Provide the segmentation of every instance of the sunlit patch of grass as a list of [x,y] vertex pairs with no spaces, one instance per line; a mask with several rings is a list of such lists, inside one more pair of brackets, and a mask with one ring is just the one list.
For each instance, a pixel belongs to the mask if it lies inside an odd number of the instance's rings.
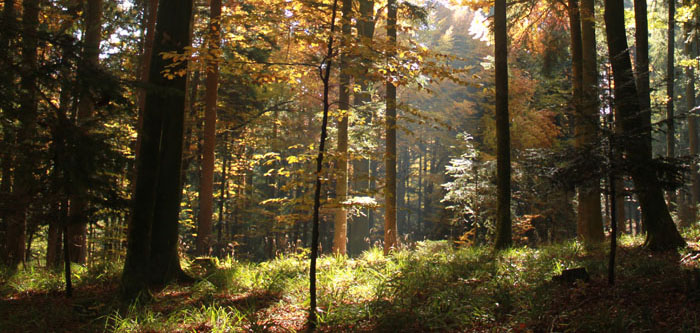
[[644,237],[640,235],[634,236],[630,234],[622,234],[618,239],[618,245],[621,247],[639,247],[643,245],[645,240],[645,238]]
[[[621,236],[616,271],[620,284],[613,289],[607,289],[608,242],[588,249],[575,240],[536,248],[522,247],[496,252],[489,246],[456,247],[448,241],[424,241],[384,256],[382,248],[372,248],[355,258],[333,255],[323,256],[318,259],[317,288],[320,329],[325,331],[501,331],[531,329],[535,330],[613,330],[623,331],[656,327],[648,318],[659,315],[655,307],[648,305],[657,302],[655,290],[678,296],[683,284],[677,256],[653,254],[642,248],[643,237]],[[150,303],[115,310],[120,306],[106,306],[102,313],[105,330],[120,332],[143,331],[261,331],[272,330],[293,331],[303,328],[309,303],[308,285],[308,253],[280,255],[273,260],[259,263],[241,262],[231,258],[213,260],[214,267],[201,273],[198,281],[190,285],[171,285],[156,293]],[[61,274],[27,270],[11,277],[10,293],[62,289]],[[87,270],[76,267],[78,286],[116,280],[119,267],[106,265]],[[552,282],[552,277],[566,269],[585,266],[591,276],[591,282],[565,285]],[[682,327],[698,328],[697,321],[684,312],[678,316]],[[610,312],[609,316],[600,316],[614,307],[615,302],[632,303],[630,310]],[[676,305],[669,300],[659,305],[670,310]],[[575,306],[587,302],[593,302],[590,308]]]
[[114,332],[190,332],[194,331],[221,332],[243,331],[242,323],[246,317],[234,307],[214,305],[207,306],[203,305],[197,308],[184,308],[165,314],[154,311],[147,307],[135,305],[130,307],[126,314],[122,316],[117,312],[107,317],[105,324],[105,331]]
[[682,230],[682,234],[686,241],[697,250],[700,249],[700,223],[695,223],[689,227]]

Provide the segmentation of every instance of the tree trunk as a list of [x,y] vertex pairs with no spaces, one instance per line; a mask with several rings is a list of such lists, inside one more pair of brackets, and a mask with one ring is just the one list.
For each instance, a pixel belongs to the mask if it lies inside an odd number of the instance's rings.
[[[159,88],[158,92],[152,91],[147,92],[143,119],[141,151],[136,160],[137,173],[131,220],[129,226],[127,256],[122,277],[122,291],[126,297],[133,298],[146,289],[150,283],[161,284],[178,278],[181,272],[177,250],[178,234],[178,216],[181,194],[180,171],[181,166],[186,76],[177,75],[171,79],[165,78],[161,73],[171,63],[161,57],[161,52],[174,52],[183,53],[185,47],[190,45],[189,21],[192,13],[192,0],[161,0],[159,4],[156,34],[149,78],[149,84]],[[186,62],[174,67],[172,72],[186,68]]]
[[210,4],[210,32],[208,38],[209,55],[208,59],[213,59],[207,65],[207,75],[206,82],[204,132],[199,201],[200,206],[199,215],[199,222],[196,243],[198,255],[206,255],[210,253],[211,248],[213,201],[213,177],[215,160],[217,96],[219,76],[218,61],[220,45],[220,34],[221,0],[212,0]]
[[643,121],[642,126],[643,131],[649,131],[649,135],[644,138],[649,140],[648,145],[651,150],[651,104],[650,97],[649,68],[649,53],[648,34],[647,11],[646,0],[634,0],[635,22],[635,64],[637,92],[639,97],[639,104],[641,116]]
[[334,226],[333,253],[343,255],[347,253],[347,210],[342,204],[347,200],[348,184],[348,117],[350,102],[350,82],[351,78],[348,72],[348,40],[351,35],[351,22],[352,0],[343,0],[341,9],[342,15],[342,25],[341,30],[342,34],[340,62],[339,67],[340,72],[339,83],[339,108],[338,131],[338,162],[336,177],[336,198],[339,205],[335,215]]
[[[12,101],[16,100],[16,89],[14,85],[16,79],[13,67],[13,61],[8,61],[12,47],[12,41],[15,35],[16,23],[14,7],[15,5],[15,0],[5,0],[0,23],[0,28],[3,32],[0,36],[0,76],[0,90],[5,94],[0,102],[0,109],[3,114],[15,114],[16,112]],[[8,221],[7,213],[8,209],[7,199],[12,190],[12,167],[14,164],[14,149],[15,139],[14,134],[9,131],[3,131],[0,143],[0,173],[1,180],[0,187],[0,198],[5,199],[0,204],[0,241],[0,261],[5,257],[6,249],[4,240],[6,239],[6,225]]]
[[[397,183],[397,225],[407,226],[406,217],[407,219],[407,201],[406,197],[407,191],[407,181],[409,173],[408,171],[409,163],[408,151],[406,145],[401,145],[399,149],[398,158]],[[401,136],[397,136],[397,142],[401,142]]]
[[511,217],[510,210],[511,191],[510,137],[508,103],[507,32],[506,0],[495,0],[494,14],[495,48],[495,70],[496,104],[495,108],[496,118],[497,153],[497,212],[495,249],[502,249],[510,247],[512,243]]
[[34,146],[36,135],[38,109],[36,87],[37,63],[37,49],[38,43],[37,34],[39,10],[39,0],[24,0],[23,4],[22,27],[22,53],[20,69],[21,73],[19,99],[20,111],[19,116],[20,126],[17,136],[18,154],[15,165],[21,165],[21,168],[15,168],[13,190],[12,194],[14,206],[6,223],[6,230],[5,251],[3,260],[10,269],[15,269],[24,258],[27,212],[36,188],[34,177],[34,170],[36,166],[34,155]]
[[[619,230],[624,230],[624,226],[626,222],[625,203],[625,183],[623,175],[622,176],[619,171],[614,173],[614,185],[615,197],[614,201],[615,209],[615,220],[623,227]],[[619,109],[615,107],[614,102],[610,99],[608,107],[612,110],[614,119],[612,127],[613,125],[614,137],[621,137],[623,132],[621,117],[619,113]],[[613,79],[611,70],[606,70],[608,95],[613,97],[613,88],[611,83]],[[622,161],[623,159],[622,148],[614,147],[618,149],[613,149],[613,163]]]
[[[386,117],[385,121],[386,131],[386,145],[385,160],[386,178],[385,191],[384,253],[385,255],[397,247],[397,223],[396,190],[397,186],[396,179],[396,144],[397,104],[396,87],[390,77],[386,83]],[[397,5],[396,0],[389,0],[387,4],[388,8],[387,25],[387,36],[389,40],[389,50],[387,53],[388,60],[391,64],[392,58],[396,55],[397,37]]]
[[624,7],[623,0],[605,0],[605,18],[607,39],[615,86],[615,107],[619,108],[625,139],[624,146],[631,166],[630,171],[639,195],[643,218],[647,232],[647,246],[654,251],[672,249],[685,245],[672,220],[665,202],[659,182],[654,170],[651,168],[652,160],[649,136],[651,132],[645,126],[645,120],[640,108],[639,101],[630,61],[624,25]]
[[[155,29],[157,14],[158,0],[149,0],[146,3],[143,26],[145,26],[145,31],[143,51],[141,58],[139,78],[140,82],[143,86],[138,91],[138,115],[136,128],[137,136],[134,151],[135,158],[140,154],[141,136],[141,129],[143,125],[143,116],[146,100],[147,86],[149,79],[155,34]],[[134,167],[133,171],[131,187],[132,192],[135,191],[136,176]]]
[[[0,29],[5,32],[0,35],[0,59],[2,59],[2,66],[0,69],[0,88],[6,95],[4,99],[8,99],[0,102],[0,108],[4,114],[15,113],[15,106],[10,102],[16,99],[16,91],[14,87],[15,77],[13,69],[13,63],[8,61],[13,39],[15,35],[16,23],[14,7],[14,1],[10,0],[5,0],[2,15],[2,19]],[[12,176],[13,172],[12,167],[14,163],[14,149],[15,139],[14,134],[9,131],[3,131],[2,142],[0,142],[0,148],[2,151],[1,175],[2,179],[0,186],[0,195],[4,198],[9,198],[12,190]],[[9,208],[6,202],[0,203],[0,239],[6,240],[7,224],[11,222],[7,213]],[[4,241],[0,243],[0,260],[5,260],[7,252],[7,245]]]
[[316,161],[315,189],[314,193],[313,214],[311,242],[309,286],[310,300],[308,323],[309,331],[313,332],[317,325],[316,290],[316,261],[318,256],[319,232],[319,217],[321,194],[323,161],[324,157],[327,132],[328,113],[330,108],[329,98],[330,76],[332,66],[335,23],[337,8],[337,0],[334,0],[333,3],[330,24],[330,29],[327,47],[327,52],[323,61],[324,71],[322,78],[323,84],[323,114],[318,155]]
[[[697,117],[696,113],[691,111],[695,106],[696,102],[695,93],[695,75],[693,66],[689,66],[685,68],[688,81],[685,91],[686,104],[688,112],[688,129],[689,151],[690,156],[696,156],[698,152],[698,140]],[[700,180],[698,176],[698,170],[697,163],[691,163],[690,179],[691,179],[690,195],[689,210],[690,219],[682,220],[682,226],[693,224],[697,219],[697,205],[700,200]],[[696,56],[694,46],[694,40],[688,36],[684,45],[684,51],[688,57],[692,59]],[[693,24],[687,21],[684,25],[685,35],[687,36],[693,31]]]
[[[220,184],[219,209],[217,231],[217,247],[221,250],[218,254],[222,254],[225,247],[222,243],[224,231],[224,215],[226,207],[226,203],[228,198],[228,190],[227,183],[229,162],[228,139],[228,129],[225,129],[222,145],[223,149],[222,153],[223,157],[221,179]],[[228,219],[226,219],[226,230],[228,230]]]
[[[667,43],[666,96],[666,121],[667,129],[666,134],[667,158],[675,158],[675,132],[674,99],[675,73],[675,8],[676,0],[668,0],[668,16]],[[676,205],[676,195],[675,190],[668,193],[669,208],[672,210]]]
[[[575,125],[576,146],[580,149],[592,153],[598,143],[599,112],[598,107],[598,74],[596,58],[595,22],[594,11],[594,0],[582,0],[580,12],[581,16],[582,68],[582,96],[580,113]],[[602,242],[604,238],[600,196],[600,179],[598,175],[593,175],[579,187],[579,202],[577,220],[577,229],[579,237],[589,244]]]
[[[574,116],[577,121],[574,124],[575,130],[580,129],[583,122],[582,111],[583,82],[582,75],[583,69],[582,46],[581,25],[580,12],[578,4],[578,0],[569,0],[568,4],[570,28],[571,44],[572,72],[572,86],[573,90],[572,97],[572,103],[574,111]],[[579,212],[577,223],[577,232],[578,236],[585,241],[590,241],[587,232],[588,220],[583,216],[587,211]],[[581,136],[578,132],[575,136],[576,142],[576,147],[581,147]],[[583,204],[579,200],[579,209],[583,210]]]
[[[89,0],[86,7],[84,21],[85,30],[84,43],[78,70],[79,79],[82,81],[80,91],[77,118],[78,122],[77,126],[85,133],[90,133],[89,126],[94,115],[95,99],[90,88],[90,78],[95,76],[99,63],[101,31],[102,0]],[[87,212],[88,206],[87,189],[89,180],[87,178],[94,170],[85,170],[77,174],[78,179],[71,180],[74,187],[71,191],[68,232],[68,236],[70,247],[71,261],[83,264],[86,263],[87,247],[87,229],[88,219]],[[73,153],[82,155],[79,151]],[[88,158],[86,155],[78,158]],[[76,145],[82,145],[79,141]]]
[[[351,254],[356,255],[369,248],[369,238],[370,228],[369,221],[370,209],[366,208],[361,208],[362,215],[354,217],[350,227],[350,237],[349,241]],[[372,40],[374,33],[374,0],[360,0],[359,13],[359,17],[357,23],[358,36],[361,43],[368,43]],[[365,158],[360,158],[353,161],[353,192],[357,195],[368,196],[370,187],[370,161]],[[365,73],[359,73],[355,78],[360,87],[360,92],[354,94],[354,105],[356,110],[363,108],[366,103],[370,102],[371,96],[366,92],[369,87],[369,82]],[[369,60],[360,58],[363,68],[367,68],[369,64]],[[365,123],[370,123],[372,117],[368,116],[363,116]]]

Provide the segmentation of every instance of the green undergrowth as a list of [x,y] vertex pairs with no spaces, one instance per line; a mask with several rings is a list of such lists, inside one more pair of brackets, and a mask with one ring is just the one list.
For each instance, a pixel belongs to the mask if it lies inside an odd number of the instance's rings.
[[[697,259],[692,258],[700,233],[696,229],[686,232],[692,247],[677,254],[651,254],[642,248],[643,239],[627,236],[621,237],[615,287],[607,284],[607,245],[588,250],[575,241],[538,248],[517,248],[497,253],[486,247],[455,247],[446,241],[426,241],[386,256],[376,247],[356,258],[341,256],[323,256],[318,263],[318,310],[321,331],[373,331],[396,332],[449,331],[696,331],[700,329],[700,318],[696,310],[700,304],[700,294],[690,286],[686,272],[698,266]],[[76,266],[76,296],[68,301],[60,294],[62,279],[60,274],[29,268],[3,280],[0,331],[206,332],[299,331],[304,329],[308,299],[308,260],[305,252],[282,256],[263,263],[240,262],[233,259],[214,260],[213,266],[207,269],[183,260],[186,270],[199,278],[195,284],[183,286],[173,285],[156,292],[149,303],[125,305],[117,300],[118,268],[113,265],[88,270]],[[553,282],[551,277],[573,267],[585,267],[591,276],[590,282],[577,282],[569,286]]]

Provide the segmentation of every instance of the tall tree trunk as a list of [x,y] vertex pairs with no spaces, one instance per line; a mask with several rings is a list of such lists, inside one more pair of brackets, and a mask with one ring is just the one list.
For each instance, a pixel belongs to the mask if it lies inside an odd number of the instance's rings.
[[34,170],[36,166],[33,146],[35,141],[38,111],[36,87],[37,63],[37,49],[38,43],[37,34],[39,10],[39,0],[24,0],[23,4],[22,27],[22,55],[20,68],[21,74],[19,99],[20,109],[19,117],[20,127],[17,136],[18,154],[15,165],[21,165],[21,168],[15,168],[13,190],[12,195],[14,202],[14,207],[7,219],[6,228],[5,252],[3,260],[10,269],[15,269],[24,258],[27,212],[33,195],[36,189],[34,177]]
[[[6,0],[4,3],[0,28],[4,33],[0,34],[0,64],[3,64],[0,68],[0,88],[5,94],[5,98],[1,101],[0,108],[4,114],[16,114],[15,108],[11,102],[17,97],[14,85],[16,79],[13,69],[14,65],[9,56],[12,45],[12,40],[16,34],[16,21],[14,7],[16,2],[12,0]],[[2,142],[0,142],[0,150],[2,150],[1,172],[2,181],[0,184],[0,197],[5,198],[9,198],[12,190],[12,181],[14,154],[15,135],[9,131],[3,131]],[[0,244],[0,260],[6,260],[7,249],[5,241],[6,237],[7,228],[10,218],[6,214],[9,210],[7,204],[9,200],[5,199],[0,205],[0,239],[4,240]]]
[[[386,83],[386,118],[385,122],[386,130],[386,145],[385,160],[386,178],[385,191],[384,252],[386,255],[397,246],[397,209],[396,204],[397,200],[396,195],[397,182],[396,177],[396,144],[397,104],[396,87],[390,77]],[[387,55],[390,64],[396,54],[397,40],[397,5],[396,0],[389,0],[387,4],[388,8],[387,25],[387,36],[389,40],[389,48]]]
[[[59,107],[57,121],[58,122],[54,128],[53,139],[54,160],[53,167],[53,191],[56,198],[53,204],[56,218],[49,221],[49,227],[47,240],[46,265],[50,268],[59,268],[61,263],[61,252],[62,248],[63,232],[67,219],[62,218],[68,216],[67,211],[68,204],[67,197],[68,188],[67,170],[64,162],[67,157],[66,146],[66,131],[70,128],[67,116],[71,106],[71,86],[74,82],[70,79],[71,75],[69,66],[64,66],[60,69],[63,80],[59,100]],[[69,50],[64,45],[63,55],[67,57]]]
[[[178,217],[181,193],[180,170],[181,166],[186,77],[177,75],[170,81],[161,74],[171,63],[160,56],[164,52],[174,52],[183,53],[185,47],[190,45],[189,21],[192,16],[193,0],[161,0],[159,4],[156,34],[149,78],[149,84],[159,88],[158,92],[152,91],[147,92],[143,121],[141,151],[136,160],[137,173],[131,220],[129,226],[127,256],[122,277],[122,290],[125,296],[131,298],[147,288],[150,283],[159,284],[176,279],[182,274],[177,251],[178,233]],[[178,65],[173,71],[186,68],[187,63]]]
[[[398,149],[398,159],[397,182],[397,225],[407,226],[406,220],[407,214],[406,205],[407,201],[406,199],[407,187],[408,171],[407,171],[409,163],[408,158],[408,153],[406,145],[401,145]],[[400,142],[401,135],[397,137],[397,142]]]
[[[582,117],[583,111],[582,103],[583,91],[583,80],[582,75],[583,69],[582,46],[581,21],[578,0],[569,0],[568,3],[570,29],[571,45],[572,73],[572,103],[574,111],[574,116],[576,120],[574,124],[575,131],[580,130],[584,117]],[[585,241],[590,241],[586,232],[588,229],[588,220],[582,217],[587,212],[583,211],[578,215],[577,224],[577,232],[578,236]],[[576,142],[576,147],[582,147],[582,136],[577,132],[575,136]],[[580,200],[579,209],[582,210],[584,208]]]
[[213,201],[213,177],[215,160],[217,96],[219,80],[218,60],[220,45],[220,34],[221,0],[212,0],[210,4],[210,30],[208,38],[209,59],[213,59],[207,63],[207,75],[206,82],[204,132],[199,201],[200,206],[199,215],[199,222],[196,243],[198,255],[206,255],[210,253],[211,248]]
[[[198,145],[200,136],[198,132],[198,118],[199,108],[197,108],[197,102],[199,97],[198,93],[201,82],[201,70],[194,70],[187,80],[186,87],[186,94],[185,103],[186,107],[185,112],[185,119],[184,123],[185,129],[183,152],[183,160],[182,165],[181,182],[184,184],[186,180],[187,171],[195,158],[195,155],[199,156],[198,149],[191,148]],[[192,70],[194,66],[190,65],[190,70]]]
[[222,169],[220,186],[219,205],[219,212],[217,230],[217,241],[219,250],[225,248],[222,242],[223,233],[228,230],[228,217],[226,220],[226,227],[224,231],[224,215],[226,208],[226,203],[228,200],[228,188],[227,184],[229,163],[228,138],[228,128],[224,133],[222,145],[223,145],[222,150],[223,159],[222,164]]
[[494,14],[495,48],[495,70],[496,104],[495,108],[496,118],[497,153],[497,207],[496,230],[495,249],[502,249],[510,247],[512,243],[512,233],[510,208],[511,192],[510,186],[511,182],[510,145],[510,136],[508,102],[507,31],[506,0],[495,0]]
[[[615,214],[614,218],[621,227],[620,230],[624,230],[624,226],[626,222],[625,203],[625,183],[624,178],[619,171],[613,173],[613,177],[615,196],[614,202],[615,208]],[[613,135],[616,137],[621,137],[623,132],[622,127],[622,123],[618,108],[616,108],[613,101],[609,99],[609,108],[613,113]],[[608,96],[613,96],[612,77],[611,69],[607,69],[606,72]],[[622,148],[614,147],[612,159],[613,163],[618,162],[623,160]]]
[[[675,132],[674,99],[675,73],[675,10],[676,0],[668,0],[668,17],[667,42],[666,97],[666,121],[667,129],[666,134],[667,158],[675,158]],[[676,206],[676,195],[675,190],[668,193],[669,200],[669,208],[672,209]]]
[[421,229],[424,220],[423,207],[424,189],[425,167],[425,161],[426,159],[425,154],[426,150],[424,145],[422,143],[418,145],[418,185],[418,193],[417,204],[416,211],[417,209],[416,228],[416,232],[422,240],[425,235]]
[[[598,77],[595,32],[594,0],[582,0],[580,12],[581,16],[582,68],[582,96],[580,113],[575,126],[576,146],[581,149],[590,153],[594,151],[598,141],[599,114],[598,105]],[[600,197],[600,180],[599,175],[594,175],[579,187],[579,202],[577,220],[577,229],[579,236],[588,243],[597,243],[603,241],[604,237]]]
[[[143,52],[141,56],[139,79],[143,86],[138,91],[138,114],[136,130],[137,130],[137,137],[134,149],[134,155],[138,156],[140,151],[141,135],[141,131],[146,100],[147,86],[149,79],[155,34],[155,28],[157,16],[158,0],[147,0],[143,19],[144,21],[145,31]],[[135,173],[132,177],[132,193],[135,189]]]
[[[95,98],[92,93],[89,83],[96,74],[99,63],[101,32],[102,0],[88,0],[84,18],[85,33],[84,44],[78,71],[81,84],[77,115],[78,125],[85,133],[89,133],[92,120],[94,116]],[[71,256],[70,261],[83,264],[86,262],[87,248],[88,199],[86,195],[88,191],[88,177],[93,170],[84,170],[77,175],[79,179],[72,180],[74,188],[71,192],[68,231],[68,236],[70,247],[69,252]],[[82,145],[79,141],[76,145]],[[81,152],[73,152],[79,154]]]
[[316,161],[315,189],[314,193],[313,214],[311,242],[309,286],[310,299],[310,303],[308,319],[308,328],[313,332],[317,325],[316,290],[316,261],[318,256],[319,234],[319,217],[321,194],[321,181],[327,131],[328,114],[330,107],[329,98],[330,76],[332,66],[334,34],[335,32],[335,23],[337,8],[337,0],[334,0],[333,3],[330,24],[330,30],[328,39],[327,50],[323,63],[325,66],[322,78],[323,84],[323,114],[319,150]]
[[639,104],[641,115],[643,121],[642,130],[649,131],[649,135],[645,135],[645,139],[649,140],[648,145],[651,150],[651,107],[650,94],[649,71],[649,55],[648,32],[647,11],[646,0],[634,0],[635,22],[635,64],[637,92],[639,97]]
[[348,185],[348,118],[350,102],[350,84],[351,78],[348,72],[348,58],[349,39],[351,35],[351,22],[352,0],[343,0],[341,9],[342,15],[342,25],[341,30],[342,34],[340,62],[339,67],[340,72],[339,83],[339,108],[338,131],[338,162],[336,177],[336,197],[339,205],[335,215],[334,226],[333,252],[336,254],[345,255],[347,251],[347,210],[343,204],[347,199]]
[[[370,208],[361,208],[362,215],[354,217],[350,227],[350,237],[349,241],[351,254],[356,255],[369,248],[370,220],[369,222]],[[374,29],[375,25],[374,16],[374,0],[359,0],[359,16],[357,23],[358,36],[361,44],[369,45],[374,35]],[[368,196],[370,187],[370,161],[365,158],[360,158],[353,161],[353,181],[352,186],[353,192],[357,195]],[[367,92],[370,83],[366,73],[359,73],[355,76],[355,80],[360,87],[360,91],[354,94],[354,102],[355,110],[364,110],[365,104],[370,102],[371,97]],[[360,61],[366,69],[369,65],[369,60],[361,57]],[[371,122],[371,116],[363,116],[366,125]]]
[[[685,91],[685,96],[688,115],[688,130],[689,152],[690,156],[696,156],[698,152],[698,140],[697,117],[696,113],[691,111],[696,106],[695,89],[695,75],[693,66],[689,66],[685,68],[688,81]],[[700,200],[700,181],[698,171],[697,163],[691,163],[691,167],[690,176],[691,180],[690,195],[690,202],[686,203],[690,206],[690,220],[683,220],[682,225],[689,225],[693,223],[697,220],[697,205]],[[694,39],[687,37],[684,46],[684,51],[687,56],[692,59],[696,56],[694,45]],[[684,25],[685,36],[689,36],[693,29],[693,22],[686,22]],[[690,1],[686,1],[686,4],[690,5]]]
[[678,232],[669,213],[655,170],[651,168],[652,160],[649,136],[650,132],[646,125],[644,117],[640,109],[639,101],[629,56],[624,23],[624,7],[623,0],[605,0],[605,18],[608,46],[615,84],[615,107],[619,108],[623,128],[625,136],[625,148],[630,165],[630,172],[638,192],[644,221],[647,232],[646,244],[651,249],[656,251],[677,248],[686,244]]

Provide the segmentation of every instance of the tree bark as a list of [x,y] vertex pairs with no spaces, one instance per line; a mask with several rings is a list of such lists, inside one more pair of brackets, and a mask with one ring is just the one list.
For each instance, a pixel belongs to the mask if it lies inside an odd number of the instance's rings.
[[342,15],[342,25],[341,30],[342,34],[340,59],[339,68],[340,72],[339,83],[339,108],[338,131],[338,162],[336,177],[336,197],[339,206],[335,214],[334,227],[333,253],[343,255],[347,253],[347,210],[343,204],[347,199],[348,185],[348,118],[350,102],[350,84],[351,78],[348,72],[348,63],[349,57],[347,53],[349,46],[348,41],[351,35],[351,22],[352,0],[343,0],[341,9]]
[[[693,66],[689,66],[685,69],[688,82],[685,88],[685,96],[688,115],[688,127],[689,155],[696,156],[698,152],[698,140],[697,117],[696,113],[691,111],[695,106],[696,102],[695,93],[695,75]],[[690,203],[688,201],[690,220],[683,219],[681,224],[684,226],[694,223],[697,219],[697,205],[700,200],[700,179],[699,179],[697,163],[691,163],[690,177],[691,181],[690,194]],[[694,39],[687,37],[684,46],[684,52],[691,59],[695,57]],[[693,24],[687,21],[684,25],[685,35],[688,36],[693,29]],[[689,4],[688,0],[685,4]]]
[[[579,115],[575,128],[576,143],[577,148],[589,152],[593,152],[598,143],[599,112],[598,91],[598,77],[595,32],[594,0],[581,0],[581,19],[582,65],[582,101]],[[599,175],[594,175],[579,187],[579,202],[577,220],[577,227],[578,235],[586,242],[590,244],[598,243],[604,241],[603,225],[601,212],[600,191],[600,180]]]
[[[676,0],[668,0],[668,17],[667,42],[666,97],[666,120],[667,130],[666,132],[667,158],[675,158],[675,132],[674,99],[675,73],[675,8]],[[676,195],[675,190],[668,193],[669,208],[672,210],[676,205]]]
[[[138,156],[140,151],[141,137],[141,131],[146,100],[147,86],[149,79],[155,34],[155,28],[157,16],[158,0],[148,0],[145,10],[144,17],[145,32],[143,52],[141,56],[140,81],[143,86],[138,91],[138,115],[136,128],[137,132],[137,136],[134,151],[134,156]],[[136,178],[135,180],[135,173],[132,179],[132,192],[135,188]]]
[[[15,80],[15,74],[13,70],[14,65],[9,59],[10,52],[12,44],[12,40],[16,34],[15,0],[5,0],[2,15],[2,20],[0,28],[4,33],[0,34],[0,59],[2,66],[0,69],[0,88],[6,95],[3,101],[0,101],[0,108],[4,114],[15,114],[15,108],[10,101],[14,100],[17,96],[14,86]],[[2,142],[0,142],[0,149],[2,149],[2,154],[1,173],[2,181],[0,185],[0,194],[4,198],[9,198],[12,191],[12,184],[14,157],[15,134],[8,131],[3,131]],[[7,228],[7,224],[11,223],[11,217],[7,215],[9,208],[6,202],[0,203],[0,239],[4,240],[0,244],[0,260],[4,261],[7,257],[6,236]]]
[[[161,89],[147,92],[143,120],[141,150],[136,162],[137,173],[135,191],[132,206],[132,216],[129,227],[127,255],[122,278],[122,291],[127,298],[136,297],[141,291],[145,291],[149,284],[162,284],[180,277],[182,273],[177,252],[178,232],[178,217],[181,193],[180,170],[181,166],[186,77],[179,74],[168,80],[161,73],[172,62],[161,57],[162,52],[172,52],[183,53],[185,47],[190,45],[190,22],[193,4],[192,0],[160,0],[159,5],[154,47],[148,84]],[[177,65],[173,70],[177,71],[186,68],[186,61]]]
[[17,142],[18,154],[15,165],[23,166],[14,169],[12,197],[14,201],[14,207],[7,219],[6,228],[5,252],[3,260],[10,269],[15,269],[24,258],[26,230],[26,222],[28,209],[36,188],[34,173],[36,165],[34,153],[34,145],[36,137],[38,110],[36,87],[38,38],[37,37],[39,6],[39,0],[24,0],[23,4],[22,25],[22,53],[20,69],[21,76],[19,97],[20,111],[19,116],[20,126],[17,136]]
[[206,80],[204,132],[199,201],[200,206],[199,217],[199,222],[196,243],[198,255],[206,255],[210,253],[211,248],[213,201],[213,178],[215,161],[217,96],[219,80],[218,53],[220,46],[220,36],[221,0],[212,0],[210,4],[210,29],[208,45],[209,49]]
[[[615,189],[614,203],[615,207],[615,219],[621,228],[617,228],[623,231],[626,222],[625,203],[625,182],[623,177],[619,171],[614,173],[613,181]],[[612,126],[614,131],[613,136],[616,137],[621,137],[623,133],[621,117],[618,108],[616,108],[613,101],[609,99],[609,107],[613,114],[613,122]],[[612,163],[623,161],[623,155],[620,147],[613,147]],[[611,70],[606,70],[608,95],[613,97],[613,88],[611,83],[613,79]]]
[[494,14],[495,38],[495,70],[496,104],[495,108],[496,116],[497,156],[497,209],[496,230],[495,249],[509,248],[512,244],[512,233],[510,208],[511,192],[510,136],[508,102],[507,34],[506,19],[506,0],[495,0]]
[[639,97],[639,104],[641,115],[643,122],[642,126],[644,131],[649,131],[649,135],[645,137],[649,141],[648,144],[651,150],[651,106],[650,96],[649,69],[649,55],[648,32],[647,11],[646,0],[634,0],[635,22],[635,64],[637,92]]
[[[77,126],[86,133],[90,132],[89,126],[94,115],[95,99],[90,89],[88,78],[95,76],[99,61],[101,33],[102,0],[87,0],[84,19],[84,44],[78,71],[82,85],[79,98],[77,118],[78,122]],[[87,229],[88,219],[87,212],[88,206],[87,189],[89,180],[87,178],[93,170],[84,170],[77,175],[78,179],[73,179],[72,183],[75,188],[71,191],[68,232],[68,236],[70,247],[69,252],[71,256],[70,261],[82,264],[86,263],[87,253]],[[83,144],[78,142],[77,146]]]
[[313,332],[317,325],[316,290],[316,265],[319,249],[319,217],[321,194],[323,161],[325,150],[325,143],[327,135],[328,114],[330,107],[329,98],[330,76],[332,65],[334,36],[335,30],[335,23],[337,8],[337,0],[333,1],[330,23],[330,30],[328,39],[327,50],[323,63],[325,66],[322,78],[323,84],[323,114],[318,154],[316,160],[315,190],[314,193],[313,214],[311,244],[309,283],[310,304],[308,318],[308,323],[309,331]]
[[[350,227],[350,237],[349,241],[351,254],[356,255],[369,248],[370,219],[369,221],[370,209],[366,208],[361,208],[362,215],[354,217]],[[374,29],[375,25],[374,16],[374,0],[360,0],[359,9],[359,17],[356,24],[358,32],[359,42],[369,45],[374,35]],[[357,195],[368,196],[370,187],[370,161],[365,158],[360,158],[353,161],[353,182],[352,186],[353,192]],[[370,102],[371,97],[367,92],[370,83],[365,73],[359,73],[355,76],[355,80],[360,87],[360,91],[354,94],[354,102],[355,110],[363,110],[365,104]],[[359,59],[365,69],[369,66],[369,60],[363,58]],[[371,123],[371,116],[363,116],[365,123]]]
[[[391,74],[386,83],[386,117],[385,121],[386,131],[386,141],[385,164],[386,173],[385,196],[384,247],[384,253],[385,255],[397,247],[397,223],[396,190],[397,186],[396,181],[396,143],[397,107],[397,89],[393,82],[392,83]],[[387,24],[387,36],[389,40],[389,48],[387,56],[390,63],[396,54],[397,40],[397,5],[396,0],[389,0],[387,4],[388,9]]]
[[677,230],[671,218],[655,170],[651,169],[652,160],[649,136],[650,132],[645,126],[645,119],[640,109],[639,100],[630,61],[624,25],[624,7],[623,0],[605,0],[605,18],[607,39],[615,86],[615,107],[619,108],[623,128],[625,136],[625,149],[630,166],[630,171],[639,195],[643,218],[647,232],[646,244],[651,249],[655,251],[675,249],[686,244]]

